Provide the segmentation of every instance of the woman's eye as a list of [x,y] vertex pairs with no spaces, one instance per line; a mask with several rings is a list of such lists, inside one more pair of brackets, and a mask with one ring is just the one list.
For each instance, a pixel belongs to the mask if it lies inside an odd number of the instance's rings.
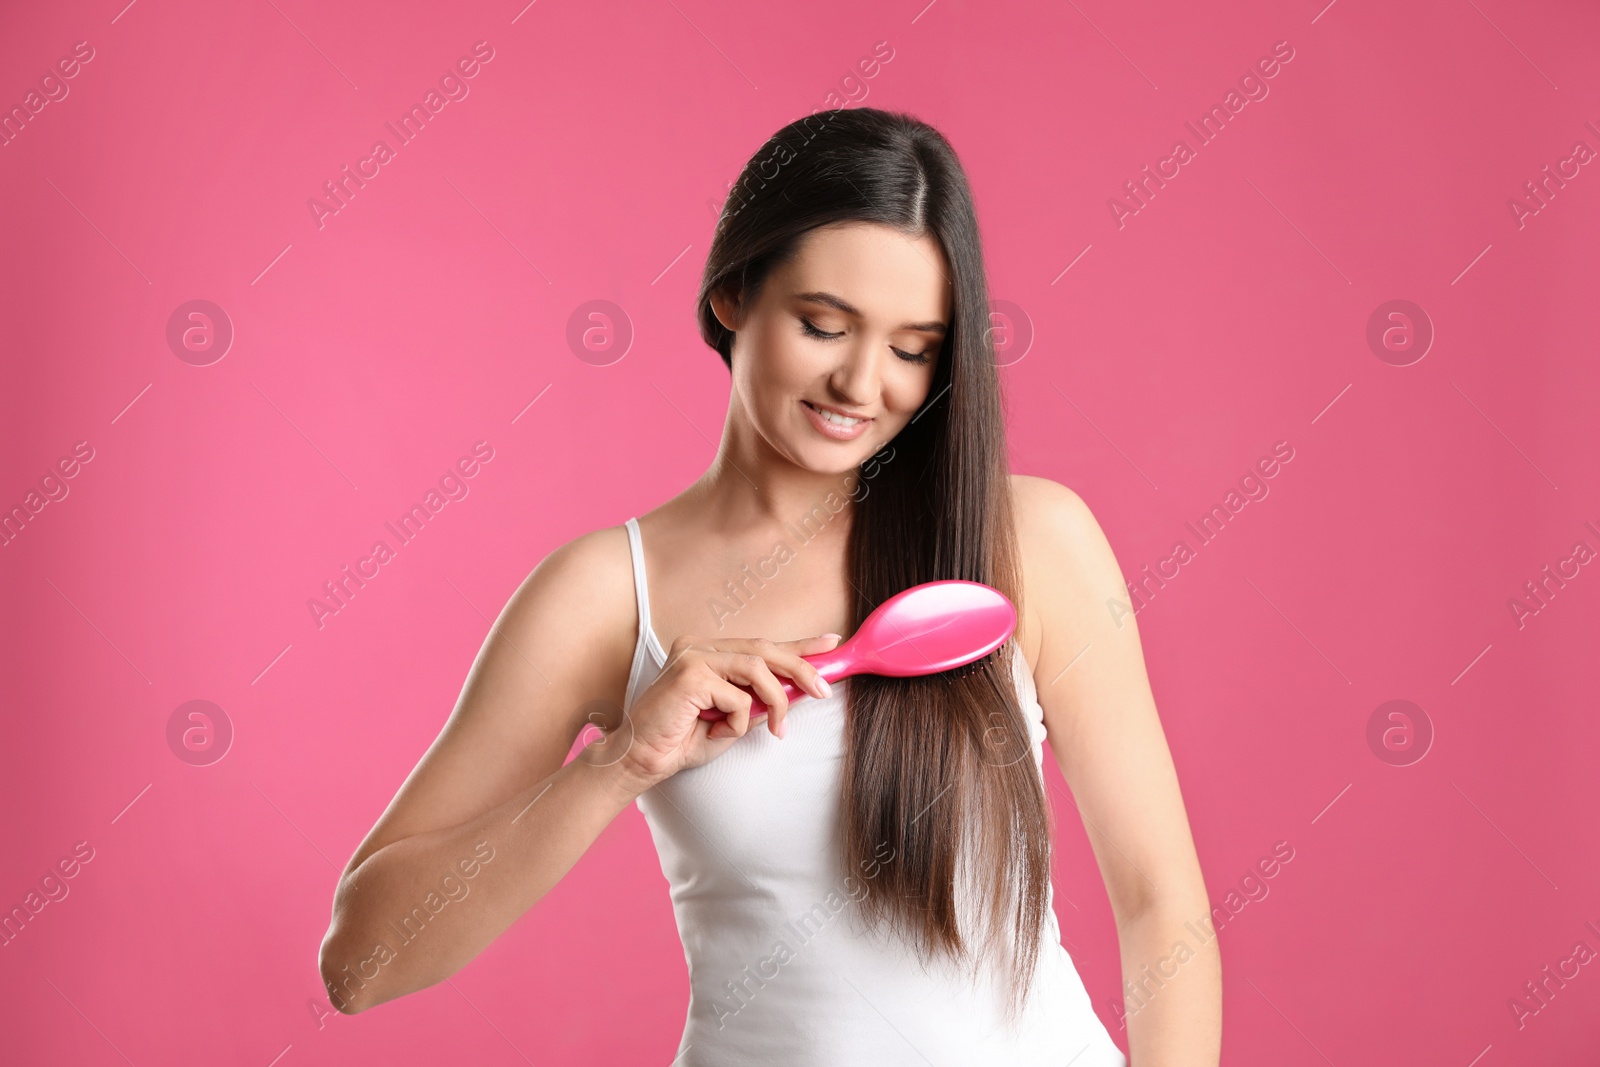
[[802,325],[803,331],[809,336],[822,339],[830,339],[842,336],[842,332],[831,333],[822,331],[805,316],[800,316],[799,319]]
[[[820,329],[804,315],[798,317],[804,333],[808,336],[819,339],[830,340],[843,336],[843,331],[833,332],[825,332]],[[903,360],[917,364],[925,364],[931,361],[927,352],[913,354],[891,347],[892,351]]]

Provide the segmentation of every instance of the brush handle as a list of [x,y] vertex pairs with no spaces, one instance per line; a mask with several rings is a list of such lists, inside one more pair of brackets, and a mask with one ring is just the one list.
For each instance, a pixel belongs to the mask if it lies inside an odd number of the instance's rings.
[[[858,657],[850,646],[849,640],[833,649],[801,658],[817,669],[820,676],[831,683],[859,672],[857,668]],[[779,676],[785,695],[791,703],[812,696],[789,679]],[[737,684],[738,688],[752,695],[752,703],[750,714],[752,718],[770,711],[769,707],[747,684]],[[720,721],[726,719],[726,713],[716,707],[699,711],[699,718],[711,721]]]

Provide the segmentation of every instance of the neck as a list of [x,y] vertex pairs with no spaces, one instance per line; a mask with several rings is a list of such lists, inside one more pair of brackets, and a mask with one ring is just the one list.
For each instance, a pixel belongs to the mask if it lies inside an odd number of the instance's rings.
[[781,529],[787,524],[815,531],[848,530],[860,489],[861,472],[854,466],[835,472],[813,470],[799,465],[773,448],[740,413],[736,402],[731,403],[716,457],[704,475],[690,489],[696,512],[707,522],[720,530]]

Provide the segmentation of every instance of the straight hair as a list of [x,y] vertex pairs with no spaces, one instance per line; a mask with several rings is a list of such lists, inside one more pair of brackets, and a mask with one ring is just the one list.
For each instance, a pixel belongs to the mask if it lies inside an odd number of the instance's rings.
[[[710,295],[720,287],[741,302],[752,301],[773,269],[793,258],[808,231],[833,223],[870,221],[938,241],[951,271],[952,316],[925,405],[893,441],[895,461],[875,468],[872,490],[853,505],[846,568],[853,587],[852,630],[881,602],[912,585],[943,579],[967,579],[996,587],[1022,609],[1020,571],[1009,483],[1001,390],[990,328],[988,290],[976,214],[966,177],[953,149],[935,128],[905,113],[860,107],[817,112],[779,129],[746,164],[721,211],[699,289],[697,315],[701,335],[732,371],[733,337],[711,310]],[[1031,989],[1049,909],[1052,816],[1011,671],[1020,652],[1014,638],[970,673],[907,678],[855,675],[849,688],[839,841],[844,871],[875,871],[858,913],[870,929],[891,927],[907,939],[925,965],[936,956],[955,962],[974,978],[987,961],[1005,976],[1007,1018],[1016,1019]]]

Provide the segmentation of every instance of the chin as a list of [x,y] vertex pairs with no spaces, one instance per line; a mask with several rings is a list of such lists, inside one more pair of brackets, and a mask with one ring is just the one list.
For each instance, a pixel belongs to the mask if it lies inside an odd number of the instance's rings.
[[832,457],[819,459],[812,461],[803,460],[799,465],[814,473],[825,474],[841,474],[857,468],[861,461],[850,457],[836,454]]
[[855,470],[877,451],[878,447],[863,439],[831,446],[824,442],[819,446],[811,445],[795,454],[797,465],[815,473],[828,474],[844,474]]

